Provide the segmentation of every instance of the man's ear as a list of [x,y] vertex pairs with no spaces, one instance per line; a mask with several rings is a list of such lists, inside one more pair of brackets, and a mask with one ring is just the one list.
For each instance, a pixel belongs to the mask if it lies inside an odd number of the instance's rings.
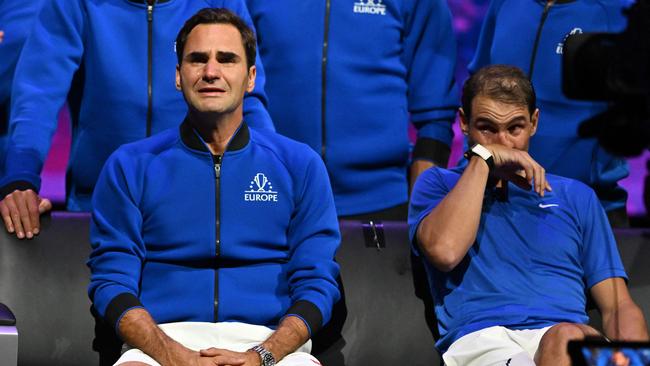
[[176,89],[180,91],[181,89],[181,85],[180,70],[180,66],[178,63],[176,66],[175,83],[175,85]]
[[532,128],[531,132],[531,136],[533,136],[536,132],[538,125],[540,112],[538,108],[536,108],[531,117]]
[[460,124],[461,130],[465,136],[469,134],[469,121],[462,107],[458,109],[458,111],[460,119]]
[[257,66],[253,65],[249,68],[248,77],[248,81],[246,91],[250,92],[254,89],[255,85],[256,73],[256,67]]

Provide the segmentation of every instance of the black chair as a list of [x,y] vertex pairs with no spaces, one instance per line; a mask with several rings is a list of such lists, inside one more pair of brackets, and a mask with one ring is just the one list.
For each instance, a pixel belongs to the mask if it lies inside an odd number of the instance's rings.
[[[346,298],[347,318],[343,327],[342,340],[324,352],[315,354],[326,366],[349,365],[391,365],[430,366],[439,365],[439,357],[434,347],[434,339],[425,322],[423,302],[415,296],[407,226],[400,222],[386,222],[376,228],[368,228],[365,233],[370,236],[378,234],[380,249],[374,240],[365,237],[361,222],[350,222],[342,221],[341,225],[342,243],[337,255],[337,260],[341,267],[341,275]],[[338,351],[343,354],[342,361],[336,357]]]
[[90,250],[88,242],[89,216],[85,214],[56,213],[49,217],[43,217],[41,235],[32,240],[19,240],[5,233],[0,234],[0,301],[8,306],[15,314],[18,333],[18,364],[22,366],[67,365],[72,366],[97,364],[98,356],[92,349],[92,342],[94,335],[94,322],[89,310],[91,304],[86,294],[89,276],[89,272],[85,264]]

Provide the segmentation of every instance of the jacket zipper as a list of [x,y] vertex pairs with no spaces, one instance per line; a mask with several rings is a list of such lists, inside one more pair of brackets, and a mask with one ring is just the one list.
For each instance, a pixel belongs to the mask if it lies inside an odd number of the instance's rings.
[[324,162],[326,162],[326,82],[327,78],[326,77],[328,54],[328,43],[329,23],[331,3],[330,5],[331,0],[326,0],[324,20],[324,37],[322,50],[321,81],[322,86],[321,103],[321,128],[322,132],[321,157]]
[[216,229],[215,252],[216,256],[215,263],[215,274],[214,297],[214,321],[218,322],[218,312],[219,300],[218,296],[219,286],[218,267],[217,265],[219,260],[221,243],[220,232],[220,181],[222,161],[223,155],[213,156],[213,160],[215,175],[215,223]]
[[534,67],[535,63],[536,55],[538,47],[542,29],[547,18],[550,8],[555,4],[555,0],[548,0],[544,8],[540,22],[538,27],[531,57],[529,69],[528,74],[528,79],[532,81]]
[[152,63],[153,23],[153,12],[154,8],[155,0],[147,0],[147,12],[148,34],[148,69],[147,73],[148,83],[147,89],[148,97],[148,103],[146,123],[146,135],[147,137],[151,136],[152,130],[152,114],[153,110],[152,89]]

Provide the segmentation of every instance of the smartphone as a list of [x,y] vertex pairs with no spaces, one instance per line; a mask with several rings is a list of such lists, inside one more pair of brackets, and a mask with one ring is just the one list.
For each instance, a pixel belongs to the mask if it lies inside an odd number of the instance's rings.
[[650,365],[650,342],[610,342],[606,340],[582,340],[582,341],[570,341],[568,347],[573,366],[646,366]]

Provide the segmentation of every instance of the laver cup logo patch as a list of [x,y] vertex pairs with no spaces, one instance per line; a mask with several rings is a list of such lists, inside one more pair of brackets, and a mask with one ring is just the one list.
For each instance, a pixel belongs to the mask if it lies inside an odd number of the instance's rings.
[[244,192],[244,200],[251,202],[278,202],[278,192],[273,190],[272,184],[266,176],[262,173],[257,173],[252,179],[249,185],[249,189]]
[[564,43],[565,43],[567,38],[572,35],[578,34],[582,34],[583,32],[582,28],[575,27],[567,34],[565,36],[561,42],[557,44],[555,52],[556,54],[561,55],[563,54]]
[[370,14],[381,15],[386,15],[386,6],[382,2],[383,0],[361,0],[354,3],[353,9],[354,13]]

